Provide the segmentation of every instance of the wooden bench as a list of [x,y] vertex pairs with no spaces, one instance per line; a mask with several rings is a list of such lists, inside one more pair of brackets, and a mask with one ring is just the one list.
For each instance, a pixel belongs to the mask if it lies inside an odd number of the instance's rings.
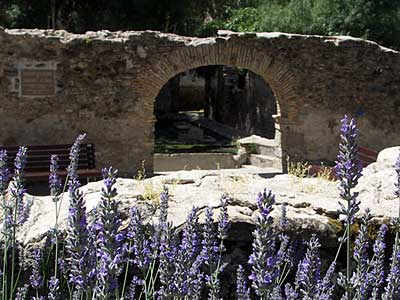
[[[361,163],[362,167],[363,168],[364,168],[377,160],[378,152],[368,148],[359,146],[358,149],[358,158]],[[319,165],[311,165],[309,172],[310,175],[317,175],[321,170],[323,166]],[[336,176],[334,168],[334,167],[330,166],[327,167],[330,168],[330,178],[335,180]]]
[[[50,161],[51,155],[56,154],[59,158],[59,171],[58,173],[60,177],[65,179],[67,176],[67,168],[70,162],[69,155],[71,144],[59,144],[57,145],[27,145],[27,160],[25,170],[25,178],[29,181],[47,181],[49,176]],[[82,144],[80,148],[78,171],[79,178],[86,178],[87,180],[99,178],[101,174],[100,170],[96,169],[95,162],[95,151],[94,144]],[[14,160],[19,147],[20,146],[0,146],[0,149],[3,149],[7,151],[8,159],[8,165],[11,171],[14,169]]]
[[358,157],[361,162],[363,168],[367,166],[372,163],[377,161],[378,152],[368,148],[359,146],[358,149]]

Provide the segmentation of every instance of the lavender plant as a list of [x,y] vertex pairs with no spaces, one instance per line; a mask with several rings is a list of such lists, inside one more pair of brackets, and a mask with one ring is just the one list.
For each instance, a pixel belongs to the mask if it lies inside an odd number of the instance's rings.
[[313,236],[307,244],[307,251],[305,257],[299,264],[298,269],[295,280],[296,291],[300,291],[299,292],[303,299],[314,299],[318,292],[317,290],[320,279],[320,271],[321,263],[319,255],[319,249],[321,246],[319,242],[317,237]]
[[122,270],[122,265],[124,261],[124,250],[123,242],[124,236],[123,232],[118,232],[121,225],[121,218],[118,203],[115,199],[117,192],[115,187],[117,171],[111,168],[103,169],[103,177],[104,187],[102,190],[101,200],[97,210],[98,216],[97,224],[98,228],[97,241],[97,276],[96,295],[98,299],[106,300],[114,298],[119,299],[118,286],[118,277]]
[[247,287],[245,275],[245,271],[242,265],[239,265],[237,271],[237,277],[236,290],[237,300],[250,300],[250,288]]
[[249,260],[252,270],[250,277],[254,290],[261,300],[267,299],[272,291],[275,280],[277,279],[279,274],[275,266],[276,261],[274,255],[276,245],[275,244],[275,239],[276,237],[272,227],[273,219],[269,214],[272,212],[275,201],[275,197],[270,190],[267,194],[265,189],[264,192],[258,195],[257,203],[259,214],[256,224],[256,228],[253,234],[254,239],[252,246],[253,250]]
[[[225,250],[224,241],[226,239],[229,226],[227,208],[228,199],[224,194],[221,198],[221,204],[220,213],[218,219],[218,231],[216,234],[214,227],[213,210],[210,206],[206,209],[203,233],[203,238],[202,242],[203,246],[201,254],[204,261],[205,265],[209,267],[209,271],[205,277],[207,285],[209,289],[208,300],[215,300],[219,299],[220,289],[220,282],[218,277],[225,266],[222,262],[222,254]],[[221,242],[218,245],[217,236]]]
[[12,253],[11,264],[10,291],[10,300],[14,297],[15,286],[16,254],[17,243],[16,238],[17,228],[23,225],[27,221],[32,203],[31,201],[25,201],[24,197],[26,190],[24,184],[24,170],[26,162],[26,154],[27,150],[26,147],[20,147],[16,155],[14,163],[14,172],[13,179],[10,185],[9,190],[13,201],[8,203],[6,209],[8,212],[5,221],[5,230],[10,227],[11,241],[10,245]]
[[[170,196],[166,188],[160,195],[159,221],[154,224],[145,224],[138,206],[133,206],[129,213],[130,219],[127,228],[123,226],[115,187],[117,171],[111,168],[103,169],[103,187],[99,204],[93,212],[93,222],[89,221],[78,178],[79,148],[85,135],[81,135],[75,142],[70,153],[71,164],[68,168],[68,187],[70,204],[64,252],[56,247],[55,271],[49,279],[40,267],[48,248],[34,249],[30,292],[27,286],[16,288],[16,282],[11,283],[11,279],[19,276],[11,275],[7,267],[7,249],[14,249],[13,235],[18,227],[27,219],[30,205],[24,199],[25,190],[22,182],[25,150],[21,148],[15,163],[16,169],[10,189],[12,204],[4,201],[10,174],[8,170],[6,153],[0,150],[0,189],[5,215],[2,237],[10,237],[4,250],[1,299],[27,299],[29,293],[36,299],[60,300],[66,298],[64,289],[69,289],[69,299],[90,300],[100,299],[131,300],[173,300],[222,299],[220,279],[224,270],[223,255],[228,233],[228,197],[222,197],[217,222],[214,218],[214,207],[205,208],[205,224],[199,225],[199,209],[193,207],[180,234],[168,220],[168,203]],[[332,300],[336,286],[335,281],[336,258],[323,276],[319,251],[321,245],[315,235],[307,242],[305,256],[301,258],[295,272],[296,259],[291,258],[297,253],[297,241],[291,241],[287,232],[286,204],[282,204],[282,217],[275,227],[271,214],[276,204],[274,194],[265,190],[256,198],[259,214],[253,234],[252,252],[249,259],[251,288],[247,287],[245,267],[239,266],[237,271],[236,298],[240,300],[260,299],[285,300],[305,299],[310,300]],[[400,263],[399,244],[400,217],[395,220],[396,237],[390,262],[390,272],[385,274],[385,236],[389,227],[382,225],[373,244],[367,237],[371,218],[368,210],[361,220],[360,230],[354,243],[354,250],[349,260],[350,228],[358,211],[357,193],[352,192],[360,176],[356,155],[356,141],[357,131],[354,120],[342,119],[340,151],[336,165],[341,196],[347,203],[347,207],[341,204],[341,213],[346,215],[347,266],[346,277],[343,276],[345,291],[342,298],[356,300],[379,299],[386,300],[400,298]],[[58,213],[62,196],[62,183],[57,175],[58,159],[52,156],[49,181],[51,195],[56,207],[55,241],[58,239]],[[400,198],[400,155],[395,166],[397,176],[395,194]],[[119,279],[123,280],[122,291],[119,284]],[[67,278],[68,286],[61,284]],[[369,257],[370,244],[373,256]],[[354,263],[354,269],[349,265]]]
[[60,282],[58,278],[53,276],[52,276],[48,282],[48,292],[49,290],[47,297],[48,300],[58,300],[59,298],[59,294]]
[[351,283],[356,292],[355,293],[355,298],[359,300],[366,299],[368,292],[369,285],[368,284],[368,276],[369,266],[368,251],[369,245],[368,232],[368,228],[372,217],[369,210],[367,209],[362,219],[361,220],[360,229],[354,244],[354,249],[353,256],[356,266],[355,272],[353,274],[351,279]]
[[59,159],[57,155],[52,155],[50,159],[50,167],[49,182],[50,194],[55,205],[55,225],[53,235],[55,242],[55,250],[54,273],[54,277],[57,278],[58,268],[58,243],[59,233],[58,229],[59,209],[58,204],[60,200],[60,195],[62,191],[62,182],[60,178],[57,173],[59,168],[58,163]]
[[68,175],[69,179],[68,183],[69,197],[70,202],[69,209],[66,245],[70,273],[69,280],[79,290],[75,293],[81,295],[86,294],[86,298],[90,299],[96,273],[95,264],[95,250],[91,242],[86,213],[86,208],[83,193],[79,190],[80,184],[78,178],[77,170],[79,162],[79,157],[80,145],[86,135],[79,135],[71,148],[70,155],[70,164],[68,168]]
[[391,259],[390,271],[386,279],[387,283],[382,299],[385,300],[400,298],[400,236],[400,152],[395,162],[394,169],[396,173],[395,190],[395,194],[398,198],[399,209],[398,213],[399,213],[398,217],[393,222],[396,229],[395,242],[393,249],[393,253]]
[[39,289],[42,288],[43,284],[43,277],[41,273],[42,253],[40,248],[39,247],[35,247],[33,251],[33,259],[34,257],[32,268],[32,272],[30,278],[30,283],[32,287],[35,291],[36,298],[34,299],[39,299]]
[[[176,232],[172,230],[171,226],[165,226],[164,235],[160,244],[160,276],[161,286],[158,293],[158,299],[201,299],[201,293],[203,289],[205,275],[202,270],[204,259],[201,244],[200,230],[198,220],[198,209],[194,207],[188,217],[182,232],[182,239],[178,244]],[[209,243],[203,242],[203,246]]]
[[347,207],[340,203],[340,212],[346,216],[346,233],[347,231],[346,242],[347,246],[346,253],[346,276],[343,281],[347,294],[347,299],[351,300],[353,291],[350,282],[352,274],[351,247],[351,225],[353,224],[355,215],[359,210],[359,202],[357,199],[358,193],[351,190],[356,186],[361,175],[361,168],[357,156],[358,145],[356,141],[358,133],[354,118],[349,121],[346,115],[341,121],[341,125],[340,134],[341,142],[339,145],[339,153],[337,157],[336,165],[335,169],[339,182],[340,197],[347,202]]
[[12,214],[9,206],[6,201],[6,194],[9,182],[10,176],[10,172],[7,165],[7,159],[8,159],[6,151],[0,149],[0,188],[1,206],[3,210],[3,224],[2,228],[3,246],[3,264],[1,280],[2,281],[1,292],[2,300],[7,299],[7,288],[8,290],[7,282],[8,278],[7,269],[7,265],[8,251],[10,239],[9,222],[6,220],[9,220]]
[[388,228],[386,224],[381,224],[377,237],[373,246],[373,250],[374,254],[371,260],[370,265],[371,272],[370,270],[368,281],[372,289],[370,299],[374,300],[379,298],[381,296],[382,288],[384,281],[385,272],[384,268],[385,250],[386,249],[385,238]]

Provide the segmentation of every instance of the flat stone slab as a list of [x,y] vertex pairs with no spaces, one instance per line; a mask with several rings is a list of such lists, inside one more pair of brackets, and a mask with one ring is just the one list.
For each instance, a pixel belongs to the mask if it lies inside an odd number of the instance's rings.
[[[280,207],[282,203],[287,203],[287,214],[291,230],[299,234],[317,233],[325,243],[335,241],[342,228],[338,211],[340,201],[337,183],[319,178],[306,178],[302,179],[286,174],[277,175],[270,173],[273,178],[268,178],[268,173],[260,173],[261,169],[253,169],[248,169],[203,171],[205,170],[169,172],[144,180],[123,179],[119,178],[116,185],[118,192],[117,198],[121,205],[121,209],[126,211],[133,205],[138,205],[141,209],[146,220],[151,222],[157,218],[159,200],[158,195],[162,190],[164,185],[168,188],[171,195],[169,206],[169,219],[177,226],[184,224],[187,215],[191,210],[193,206],[200,207],[201,216],[207,206],[218,207],[220,198],[224,193],[230,197],[228,211],[232,222],[254,224],[258,215],[256,203],[257,194],[265,189],[271,189],[276,196],[276,203],[273,215],[278,220],[281,214]],[[399,200],[394,195],[394,184],[396,177],[394,169],[391,164],[378,162],[365,168],[357,189],[360,193],[361,211],[369,208],[375,220],[381,222],[390,218],[398,217],[399,211]],[[27,195],[33,202],[32,212],[28,221],[20,230],[18,238],[25,243],[40,241],[55,222],[54,205],[49,196],[39,197]],[[87,184],[81,188],[85,195],[87,211],[91,212],[99,203],[102,181]],[[61,230],[66,227],[68,212],[68,196],[66,193],[62,200],[59,220]]]

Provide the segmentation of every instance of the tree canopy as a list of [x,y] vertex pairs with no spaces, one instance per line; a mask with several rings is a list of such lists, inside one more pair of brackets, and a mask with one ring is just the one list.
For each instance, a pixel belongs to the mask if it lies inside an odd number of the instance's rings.
[[8,0],[0,1],[0,26],[11,28],[52,28],[63,29],[73,32],[81,32],[106,29],[111,30],[142,30],[149,29],[186,35],[201,36],[214,35],[218,29],[227,29],[237,31],[277,31],[294,33],[330,35],[349,35],[373,40],[389,47],[400,48],[400,0],[116,0],[112,1],[102,0]]

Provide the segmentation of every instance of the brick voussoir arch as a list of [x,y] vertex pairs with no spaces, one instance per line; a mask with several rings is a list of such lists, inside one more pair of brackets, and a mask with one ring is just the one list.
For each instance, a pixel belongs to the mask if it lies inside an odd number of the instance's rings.
[[278,121],[283,119],[284,123],[295,123],[299,106],[296,100],[294,88],[295,77],[289,66],[271,56],[256,49],[250,45],[229,43],[229,39],[221,42],[216,42],[215,39],[207,39],[208,43],[190,43],[173,51],[162,57],[154,64],[142,74],[141,79],[142,85],[143,97],[154,101],[162,87],[173,77],[182,72],[202,66],[213,65],[230,65],[247,69],[263,77],[266,82],[270,85],[275,94],[278,104]]

